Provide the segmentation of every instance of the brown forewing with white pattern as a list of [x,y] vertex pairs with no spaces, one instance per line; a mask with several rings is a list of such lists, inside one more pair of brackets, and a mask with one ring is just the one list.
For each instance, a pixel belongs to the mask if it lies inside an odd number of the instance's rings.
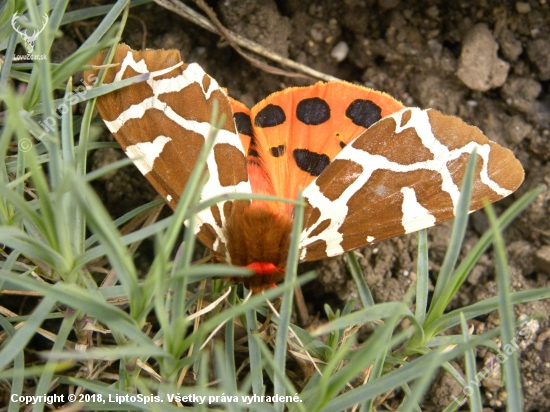
[[[109,129],[115,136],[128,156],[135,159],[136,166],[174,209],[193,169],[199,153],[210,130],[212,103],[217,100],[220,113],[225,116],[225,122],[218,132],[215,144],[207,162],[209,179],[203,189],[201,201],[224,193],[251,192],[244,153],[236,131],[230,104],[225,91],[196,64],[183,64],[179,52],[175,50],[155,50],[135,51],[123,44],[117,47],[113,62],[121,66],[108,70],[104,83],[110,83],[144,73],[160,72],[165,74],[155,74],[147,81],[123,88],[98,98],[97,105],[100,113]],[[201,242],[227,259],[226,236],[223,228],[233,209],[233,202],[226,201],[198,214],[195,230]],[[105,50],[88,64],[95,65],[102,64],[106,54]]]

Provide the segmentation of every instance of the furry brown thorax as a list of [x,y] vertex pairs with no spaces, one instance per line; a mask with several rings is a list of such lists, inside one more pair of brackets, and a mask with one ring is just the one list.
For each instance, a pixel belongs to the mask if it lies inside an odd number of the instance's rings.
[[254,293],[259,293],[284,279],[286,262],[290,243],[290,235],[292,227],[292,221],[289,217],[277,212],[277,208],[266,207],[254,202],[249,206],[243,209],[242,213],[233,213],[227,223],[227,248],[233,265],[247,267],[256,271],[252,276],[243,278],[235,277],[230,280],[237,282],[241,281]]

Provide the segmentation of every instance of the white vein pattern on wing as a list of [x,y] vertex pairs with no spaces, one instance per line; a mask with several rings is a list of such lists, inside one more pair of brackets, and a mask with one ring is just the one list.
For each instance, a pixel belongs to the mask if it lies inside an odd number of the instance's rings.
[[[167,79],[155,80],[155,78],[171,71],[182,65],[183,61],[173,66],[167,68],[152,72],[152,76],[145,82],[150,85],[156,96],[161,94],[175,91],[179,91],[196,82],[200,87],[206,99],[209,99],[213,91],[219,90],[226,94],[225,90],[221,89],[215,79],[210,78],[208,90],[204,90],[202,81],[205,75],[209,77],[197,63],[191,63],[183,71],[180,75]],[[122,62],[119,70],[115,76],[114,81],[121,81],[126,70],[129,66],[136,72],[141,74],[150,72],[144,58],[136,62],[132,53],[128,51]]]
[[434,226],[436,222],[436,218],[425,208],[418,202],[414,188],[408,187],[404,187],[400,190],[403,195],[402,211],[403,215],[402,220],[402,224],[405,230],[405,233],[411,233],[422,229],[428,227]]
[[[119,114],[119,115],[114,121],[105,121],[105,123],[112,133],[117,133],[120,128],[129,120],[142,118],[147,110],[152,109],[157,109],[166,113],[167,115],[169,110],[174,113],[172,120],[177,121],[174,119],[182,119],[184,122],[178,122],[179,125],[189,130],[196,131],[194,128],[194,124],[201,124],[201,122],[189,121],[178,115],[172,110],[168,104],[158,99],[158,95],[156,94],[143,100],[140,103],[132,105],[127,109]],[[202,122],[202,124],[211,125],[206,122]],[[240,150],[244,153],[244,149]]]
[[[157,71],[147,81],[153,92],[152,96],[120,113],[116,120],[104,122],[112,133],[116,133],[128,120],[142,118],[146,111],[150,109],[157,109],[163,111],[166,116],[183,128],[200,134],[206,139],[211,127],[210,123],[187,120],[175,113],[170,106],[158,99],[161,94],[180,91],[196,82],[201,88],[205,99],[209,99],[214,91],[218,90],[225,94],[225,90],[221,89],[216,81],[210,77],[209,88],[205,90],[203,84],[203,78],[207,75],[198,64],[192,63],[187,66],[180,75],[167,79],[154,80],[155,78],[180,66],[179,64],[169,68]],[[209,172],[209,178],[201,194],[201,201],[216,196],[236,192],[251,193],[250,181],[242,182],[234,186],[225,187],[221,185],[213,152],[207,158],[207,165]],[[223,229],[225,225],[225,214],[221,214],[222,224],[219,228],[209,208],[198,213],[194,232],[198,233],[202,224],[206,223],[210,225],[216,233],[217,238],[213,246],[215,250],[219,247],[219,242],[228,243]],[[121,80],[127,67],[130,67],[138,73],[149,73],[145,60],[135,61],[132,53],[128,52],[121,64],[121,69],[117,73],[114,80]],[[217,134],[215,144],[227,143],[237,148],[244,156],[244,151],[240,139],[236,133],[221,129]],[[221,202],[218,207],[222,210],[225,202]],[[228,253],[225,258],[230,261]]]
[[170,137],[160,135],[155,138],[153,142],[144,142],[133,145],[127,146],[125,150],[126,155],[131,159],[132,159],[135,165],[140,171],[144,175],[148,174],[152,170],[154,162],[159,156],[166,144],[172,140]]
[[[236,185],[232,186],[222,186],[219,179],[219,173],[218,166],[215,160],[214,151],[212,149],[207,158],[207,165],[209,173],[209,178],[203,188],[201,195],[201,202],[216,196],[232,193],[251,193],[252,191],[249,180],[240,182]],[[231,258],[227,249],[227,238],[223,229],[226,225],[226,220],[225,213],[220,213],[221,227],[219,227],[209,208],[198,213],[197,223],[194,229],[195,234],[199,232],[202,223],[206,223],[210,224],[216,233],[217,238],[213,246],[214,250],[217,250],[220,240],[226,247],[226,254],[225,258],[227,263],[231,263]],[[215,146],[221,143],[226,143],[238,148],[244,153],[240,139],[231,139],[231,135],[236,136],[230,132],[219,130],[216,136]],[[218,203],[219,209],[223,211],[226,201]],[[207,134],[202,136],[209,136]]]
[[149,72],[145,60],[143,59],[138,62],[134,60],[132,52],[128,51],[126,55],[120,64],[119,70],[116,74],[113,81],[114,82],[122,80],[123,75],[128,67],[132,68],[136,72],[141,74]]
[[441,167],[437,172],[441,175],[443,180],[442,189],[450,195],[456,212],[460,192],[459,187],[453,182],[450,172],[446,166],[447,162],[456,159],[465,153],[470,154],[477,147],[477,153],[483,160],[483,165],[479,175],[482,182],[488,186],[496,193],[504,197],[512,193],[512,192],[501,187],[489,177],[488,170],[489,159],[491,148],[489,144],[480,145],[475,142],[470,142],[464,146],[451,151],[435,137],[432,131],[432,127],[429,121],[428,113],[431,109],[424,110],[417,108],[408,108],[413,114],[408,122],[404,125],[400,127],[402,115],[407,109],[399,111],[392,115],[396,120],[396,128],[395,132],[399,133],[410,127],[414,127],[424,146],[433,153],[436,161],[439,156],[445,162],[441,162]]
[[[307,246],[318,240],[326,241],[326,256],[334,256],[344,253],[341,243],[344,237],[338,231],[345,219],[348,212],[347,202],[370,178],[373,172],[380,169],[398,172],[408,172],[422,169],[431,170],[439,173],[442,179],[441,189],[449,194],[455,210],[457,206],[460,193],[459,189],[452,179],[451,174],[447,167],[448,162],[458,158],[464,153],[470,154],[475,147],[483,160],[483,165],[480,175],[482,181],[502,196],[509,194],[508,190],[502,188],[488,177],[488,164],[490,149],[489,144],[481,145],[471,141],[462,147],[451,150],[437,140],[432,131],[427,111],[416,108],[406,108],[389,116],[394,119],[396,126],[396,134],[410,127],[414,127],[424,146],[434,154],[434,159],[407,165],[403,165],[390,161],[385,156],[376,155],[354,148],[352,144],[348,144],[334,159],[350,160],[363,166],[363,171],[359,178],[346,188],[339,198],[331,201],[322,194],[315,180],[303,191],[304,197],[311,205],[319,210],[321,215],[315,224],[302,232],[300,239],[301,259],[305,258]],[[320,223],[328,219],[330,223],[323,231],[315,236],[310,236]],[[400,126],[402,114],[407,111],[411,111],[411,118],[404,126]],[[410,221],[408,225],[416,224]]]

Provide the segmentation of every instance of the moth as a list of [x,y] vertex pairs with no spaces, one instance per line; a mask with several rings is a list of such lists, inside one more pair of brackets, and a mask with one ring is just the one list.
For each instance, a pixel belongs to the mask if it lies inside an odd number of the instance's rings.
[[[196,64],[184,64],[177,50],[153,50],[135,51],[120,43],[113,61],[119,66],[108,70],[104,83],[110,83],[142,73],[162,71],[145,82],[135,84],[97,98],[99,113],[126,153],[171,207],[175,208],[209,132],[213,101],[217,101],[225,119],[207,161],[209,178],[201,193],[201,201],[223,194],[257,193],[295,200],[301,188],[305,202],[304,224],[300,239],[300,261],[318,260],[438,224],[454,217],[466,164],[473,149],[477,150],[477,166],[470,212],[482,208],[484,199],[494,202],[512,193],[524,180],[523,168],[511,151],[487,139],[479,129],[435,110],[407,107],[387,94],[342,81],[289,88],[272,94],[250,109],[234,99]],[[193,229],[200,241],[223,261],[254,270],[253,276],[240,279],[256,294],[284,279],[293,218],[293,204],[261,200],[241,201],[226,200],[197,214]],[[89,63],[100,66],[106,56],[103,51]]]

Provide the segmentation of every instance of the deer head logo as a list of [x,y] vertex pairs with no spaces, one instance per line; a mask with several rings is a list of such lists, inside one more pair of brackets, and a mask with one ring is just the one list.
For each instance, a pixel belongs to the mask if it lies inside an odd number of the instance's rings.
[[28,54],[33,52],[36,40],[39,34],[43,31],[47,24],[49,19],[46,13],[43,17],[44,22],[42,28],[38,30],[34,30],[33,34],[29,36],[26,29],[21,31],[21,27],[16,25],[18,24],[16,22],[19,17],[17,12],[13,15],[11,23],[13,28],[16,32],[20,34],[25,41],[25,48]]

